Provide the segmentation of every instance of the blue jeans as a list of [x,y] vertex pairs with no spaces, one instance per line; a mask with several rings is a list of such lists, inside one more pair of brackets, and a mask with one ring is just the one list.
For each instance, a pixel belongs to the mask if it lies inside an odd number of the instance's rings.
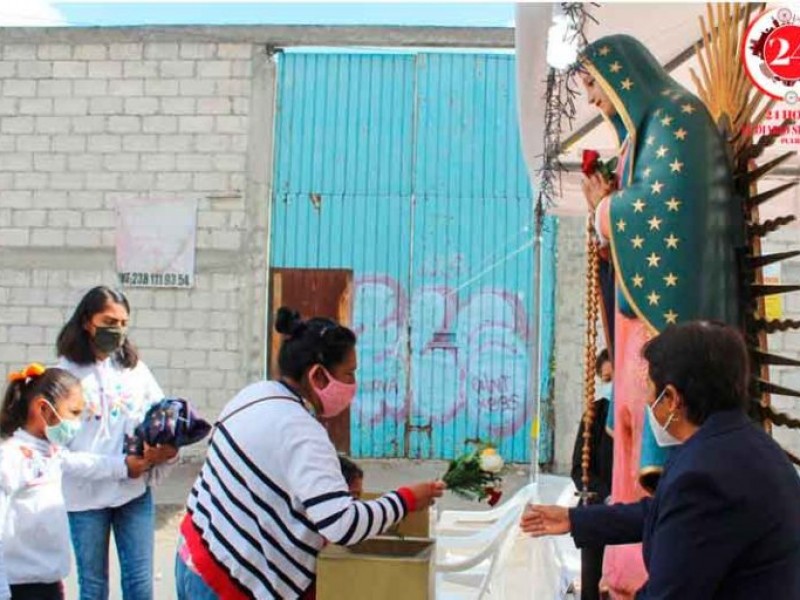
[[206,585],[202,578],[187,566],[181,557],[176,554],[175,563],[175,580],[176,584],[177,600],[218,600],[218,597],[214,591]]
[[69,513],[71,536],[76,558],[80,600],[109,600],[109,547],[110,533],[113,528],[121,572],[122,594],[124,600],[153,600],[153,572],[155,509],[152,494],[149,488],[143,495],[119,507]]

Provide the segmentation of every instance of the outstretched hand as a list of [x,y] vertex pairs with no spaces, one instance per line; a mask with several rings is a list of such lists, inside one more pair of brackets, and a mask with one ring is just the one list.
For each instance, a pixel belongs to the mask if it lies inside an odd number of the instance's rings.
[[522,531],[536,537],[548,535],[561,535],[569,532],[571,527],[568,509],[564,507],[552,505],[529,505],[523,514],[520,526]]
[[446,485],[440,481],[429,481],[411,485],[407,488],[414,494],[417,510],[423,510],[433,505],[436,499],[441,497],[446,489]]

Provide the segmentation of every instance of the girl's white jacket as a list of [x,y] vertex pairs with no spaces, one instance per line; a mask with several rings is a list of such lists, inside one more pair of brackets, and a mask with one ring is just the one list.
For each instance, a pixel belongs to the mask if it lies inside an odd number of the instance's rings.
[[0,600],[10,599],[9,584],[38,583],[53,583],[63,580],[69,573],[71,548],[68,520],[61,486],[62,474],[90,480],[127,480],[127,468],[124,455],[110,456],[68,451],[19,429],[9,438],[0,443]]

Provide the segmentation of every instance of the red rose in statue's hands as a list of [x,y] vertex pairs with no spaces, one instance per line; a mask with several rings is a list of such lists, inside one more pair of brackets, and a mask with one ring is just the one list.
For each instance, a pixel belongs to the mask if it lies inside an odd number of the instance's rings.
[[596,150],[583,150],[581,171],[585,176],[590,176],[596,172],[600,155]]
[[598,173],[609,183],[616,189],[617,185],[615,172],[618,162],[618,158],[614,157],[608,161],[604,162],[600,160],[600,154],[594,150],[584,150],[582,154],[582,161],[581,170],[584,176],[588,178]]

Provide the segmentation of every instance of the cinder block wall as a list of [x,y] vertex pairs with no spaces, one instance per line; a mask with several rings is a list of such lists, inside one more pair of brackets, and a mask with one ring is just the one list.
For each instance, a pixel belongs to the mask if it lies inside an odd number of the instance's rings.
[[28,361],[53,362],[56,335],[83,293],[100,283],[115,285],[115,208],[133,198],[199,198],[196,286],[191,290],[127,289],[132,306],[131,336],[166,392],[190,398],[211,418],[241,386],[262,374],[266,284],[266,225],[275,64],[263,48],[249,43],[221,43],[198,41],[189,36],[186,41],[163,43],[4,43],[0,63],[0,368],[4,373]]

